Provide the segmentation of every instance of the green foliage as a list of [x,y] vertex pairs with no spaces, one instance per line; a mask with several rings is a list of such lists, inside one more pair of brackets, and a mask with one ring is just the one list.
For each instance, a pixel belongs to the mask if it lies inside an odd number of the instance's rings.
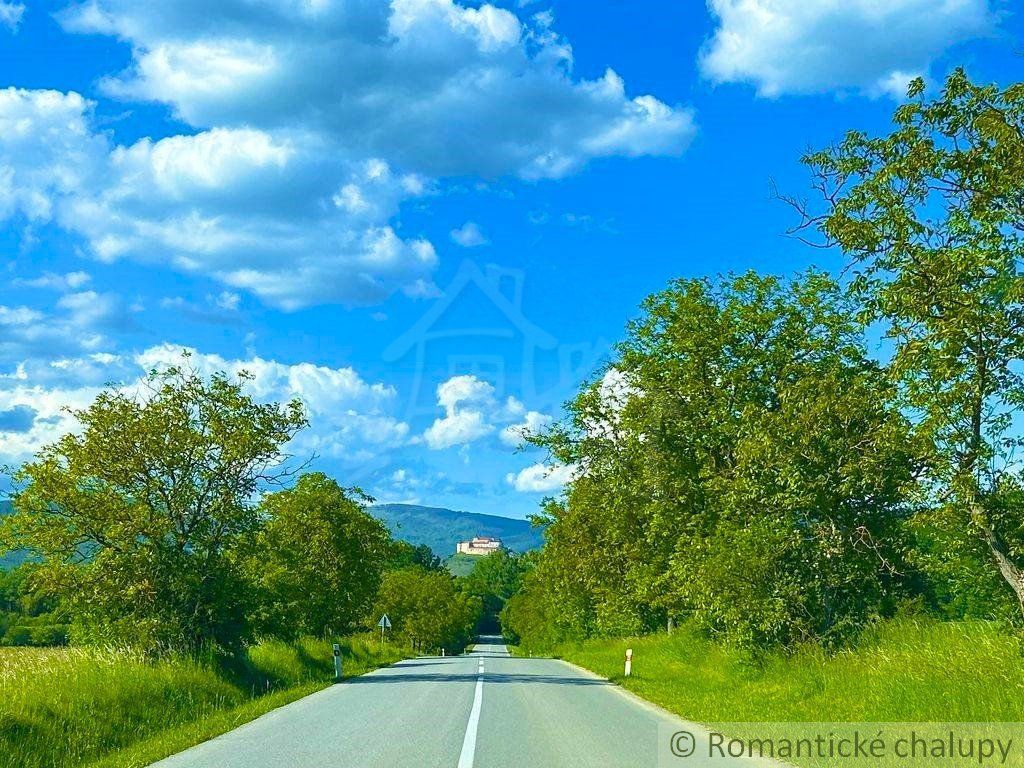
[[[670,620],[692,616],[694,624],[747,646],[797,648],[807,641],[841,645],[909,597],[947,617],[1004,618],[1024,608],[1024,480],[1014,453],[1024,441],[1016,415],[1024,396],[1024,87],[975,86],[958,69],[933,101],[917,81],[895,116],[894,132],[878,139],[853,131],[837,146],[806,156],[827,205],[823,215],[794,200],[804,217],[801,229],[817,229],[849,256],[851,280],[843,286],[814,271],[787,282],[752,274],[722,280],[679,280],[646,301],[601,380],[586,386],[568,406],[568,419],[535,441],[581,471],[563,499],[548,501],[541,518],[549,524],[545,549],[537,567],[505,609],[506,631],[533,647],[572,638],[648,632]],[[864,347],[868,329],[884,333],[887,360],[873,359]]]
[[459,581],[459,587],[463,593],[479,600],[481,605],[481,614],[478,628],[481,633],[494,634],[500,630],[499,615],[506,601],[520,589],[524,557],[502,550],[487,555],[477,557],[473,569]]
[[40,591],[33,576],[39,571],[37,564],[25,563],[9,571],[0,571],[0,645],[18,646],[33,645],[41,646],[66,644],[68,640],[68,629],[64,613],[56,610],[56,602],[52,596]]
[[563,462],[586,468],[563,502],[551,502],[546,510],[548,544],[532,584],[534,597],[551,603],[531,615],[559,615],[554,636],[618,635],[652,630],[673,616],[695,613],[708,628],[741,641],[762,644],[841,640],[876,615],[888,613],[903,588],[901,522],[909,515],[908,490],[913,481],[914,459],[908,424],[893,403],[893,393],[881,368],[868,359],[855,313],[838,285],[814,271],[790,282],[750,274],[719,280],[679,280],[645,302],[642,316],[631,324],[605,379],[588,387],[569,406],[569,421],[537,440]]
[[390,553],[386,565],[386,569],[395,570],[414,566],[418,566],[429,570],[439,570],[444,566],[441,560],[427,544],[416,545],[403,540],[396,540],[392,542]]
[[394,548],[384,524],[367,514],[361,504],[367,500],[356,490],[346,492],[333,480],[320,473],[302,475],[293,488],[266,496],[260,509],[267,519],[256,537],[255,546],[247,561],[252,577],[259,585],[255,629],[262,634],[284,638],[311,635],[323,637],[348,633],[363,619],[375,599],[386,560],[394,555]]
[[259,517],[252,499],[263,484],[283,475],[281,448],[305,423],[300,404],[259,404],[243,393],[241,384],[219,374],[207,379],[188,369],[172,368],[150,374],[145,391],[135,395],[112,389],[102,392],[91,406],[74,414],[82,426],[82,434],[69,434],[45,448],[16,475],[23,488],[14,496],[17,513],[3,520],[2,538],[10,548],[24,547],[44,558],[39,575],[73,615],[78,636],[98,640],[127,640],[149,647],[194,648],[209,645],[236,646],[245,635],[246,585],[233,552],[258,527]]
[[1021,269],[1024,238],[1024,87],[974,86],[961,69],[950,75],[939,98],[929,101],[920,82],[911,91],[912,99],[896,111],[894,132],[878,139],[853,131],[837,146],[805,157],[828,204],[823,215],[805,214],[805,226],[817,228],[849,256],[855,276],[851,288],[863,307],[863,320],[880,322],[893,346],[891,373],[899,385],[903,408],[914,416],[917,432],[928,441],[928,481],[924,486],[934,506],[953,505],[945,522],[984,541],[994,562],[1024,608],[1024,505],[1006,495],[1006,483],[1018,483],[1014,452],[1024,441],[1013,415],[1024,402],[1024,278]]
[[375,609],[368,618],[368,626],[374,626],[382,614],[387,614],[392,623],[392,635],[419,648],[426,650],[446,649],[449,653],[461,651],[473,638],[481,610],[479,599],[462,593],[456,586],[454,579],[445,571],[429,571],[419,566],[385,572],[382,580]]

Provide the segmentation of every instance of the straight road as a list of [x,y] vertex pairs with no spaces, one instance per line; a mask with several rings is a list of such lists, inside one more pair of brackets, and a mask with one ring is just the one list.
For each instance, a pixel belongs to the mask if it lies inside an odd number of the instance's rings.
[[702,765],[729,766],[737,764],[723,759],[673,758],[664,744],[659,766],[659,743],[676,731],[700,729],[626,695],[613,685],[559,660],[512,658],[499,638],[483,637],[472,653],[459,657],[411,659],[344,682],[276,710],[233,731],[155,764],[161,768],[537,768],[695,768]]

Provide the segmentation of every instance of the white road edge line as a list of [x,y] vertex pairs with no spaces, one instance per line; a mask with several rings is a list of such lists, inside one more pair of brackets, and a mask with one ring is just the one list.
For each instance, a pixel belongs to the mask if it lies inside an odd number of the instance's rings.
[[475,758],[476,740],[482,704],[484,663],[481,659],[478,668],[478,676],[476,684],[473,704],[469,718],[458,764],[458,768],[472,768]]

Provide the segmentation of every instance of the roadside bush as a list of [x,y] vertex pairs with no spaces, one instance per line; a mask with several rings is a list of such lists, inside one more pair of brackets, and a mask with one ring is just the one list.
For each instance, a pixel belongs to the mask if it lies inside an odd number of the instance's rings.
[[29,627],[22,625],[15,625],[8,628],[4,636],[4,644],[11,646],[28,646],[32,644],[32,631]]

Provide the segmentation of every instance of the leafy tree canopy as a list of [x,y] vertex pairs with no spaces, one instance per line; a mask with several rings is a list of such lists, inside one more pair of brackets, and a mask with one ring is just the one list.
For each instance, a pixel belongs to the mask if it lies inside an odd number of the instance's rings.
[[254,532],[260,520],[254,499],[261,488],[287,477],[282,448],[306,423],[300,403],[260,404],[243,392],[242,383],[219,373],[208,379],[182,366],[152,372],[138,393],[108,388],[87,408],[74,412],[82,429],[46,447],[15,476],[22,489],[14,497],[16,512],[3,521],[2,540],[9,548],[26,548],[42,557],[41,576],[74,616],[80,633],[88,638],[127,640],[151,647],[233,646],[247,634],[245,610],[247,586],[234,555],[239,543]]

